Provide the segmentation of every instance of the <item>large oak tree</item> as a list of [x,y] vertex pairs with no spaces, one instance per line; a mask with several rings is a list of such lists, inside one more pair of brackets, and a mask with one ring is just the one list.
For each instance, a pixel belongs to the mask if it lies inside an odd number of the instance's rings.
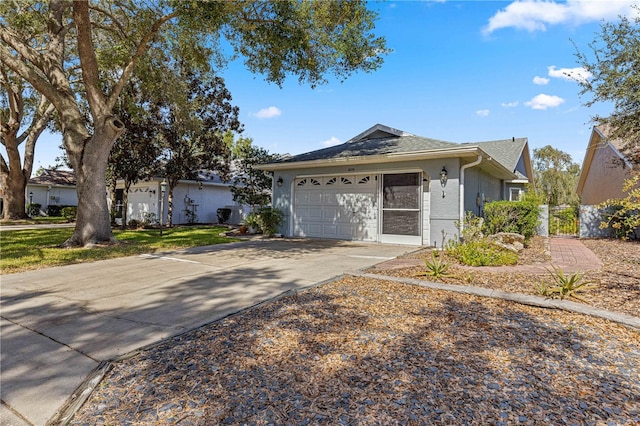
[[111,147],[124,130],[124,124],[112,112],[128,80],[141,69],[150,51],[167,52],[166,62],[177,61],[173,51],[199,68],[209,63],[220,65],[227,59],[242,57],[248,70],[264,75],[267,81],[282,84],[287,75],[296,75],[301,83],[316,85],[324,82],[328,73],[344,78],[357,71],[372,71],[379,67],[386,49],[384,40],[372,34],[375,13],[367,9],[364,1],[275,1],[271,2],[183,1],[160,0],[143,2],[133,0],[89,1],[51,0],[47,1],[24,0],[0,3],[0,62],[25,80],[53,104],[59,116],[63,142],[69,161],[76,174],[79,205],[75,231],[65,245],[80,246],[114,241],[106,199],[106,168]]
[[[36,142],[51,120],[54,110],[53,106],[44,96],[33,91],[22,79],[17,77],[5,67],[0,67],[0,142],[6,148],[7,158],[0,156],[0,180],[4,189],[2,217],[6,219],[21,219],[27,216],[25,209],[25,189],[33,169]],[[21,154],[19,147],[24,144],[24,158]]]

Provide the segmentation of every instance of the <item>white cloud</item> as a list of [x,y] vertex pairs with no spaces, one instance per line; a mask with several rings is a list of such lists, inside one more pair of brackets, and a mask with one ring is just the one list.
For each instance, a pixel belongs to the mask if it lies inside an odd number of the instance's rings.
[[637,4],[637,0],[598,1],[588,0],[568,0],[564,2],[532,0],[522,0],[513,2],[490,18],[488,23],[483,29],[483,34],[489,34],[499,29],[511,27],[531,32],[538,31],[545,31],[549,25],[564,24],[571,24],[575,25],[604,20],[612,20],[622,15],[631,17],[634,13],[631,5]]
[[476,111],[476,115],[480,116],[481,117],[487,117],[490,113],[491,112],[487,109],[484,109]]
[[585,69],[581,67],[571,68],[564,68],[556,69],[556,65],[548,66],[548,72],[549,76],[556,78],[561,78],[569,81],[573,81],[582,82],[587,80],[592,77],[591,73]]
[[339,139],[334,136],[333,135],[330,139],[322,142],[322,146],[327,147],[329,147],[341,144],[341,142]]
[[529,101],[525,103],[525,105],[537,110],[545,110],[549,108],[556,107],[560,105],[566,101],[562,98],[554,95],[539,94],[533,98]]
[[542,77],[536,76],[533,79],[533,83],[537,85],[545,85],[549,83],[550,79]]
[[501,103],[501,106],[504,108],[513,108],[518,106],[519,105],[519,101],[514,101],[512,102],[505,102]]
[[252,113],[251,115],[256,117],[260,119],[267,119],[277,117],[281,115],[282,111],[278,108],[274,106],[270,106],[270,107],[262,109],[256,113]]

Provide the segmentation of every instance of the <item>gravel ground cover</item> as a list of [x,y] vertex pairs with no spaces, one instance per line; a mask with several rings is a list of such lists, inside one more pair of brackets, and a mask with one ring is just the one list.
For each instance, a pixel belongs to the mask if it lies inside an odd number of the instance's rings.
[[510,425],[521,424],[631,425],[640,423],[640,333],[608,321],[560,311],[523,306],[499,300],[445,292],[381,280],[347,277],[258,307],[178,337],[116,364],[74,418],[72,424],[172,424],[189,425],[234,424],[264,425],[345,424],[362,425],[479,424]]
[[[602,269],[585,273],[583,281],[592,281],[596,288],[578,294],[593,307],[640,317],[640,241],[626,241],[602,239],[580,240],[601,259],[604,265]],[[446,257],[451,266],[449,277],[436,280],[444,283],[471,285],[519,293],[538,295],[541,283],[554,284],[549,273],[537,274],[518,272],[516,268],[506,267],[502,268],[464,267],[456,263],[454,259]],[[527,248],[519,254],[518,265],[534,265],[549,262],[548,248],[544,238],[534,237]],[[426,269],[423,264],[403,268],[384,270],[375,268],[371,272],[377,274],[433,280],[432,277],[418,275]],[[408,259],[431,259],[431,248],[408,254]]]

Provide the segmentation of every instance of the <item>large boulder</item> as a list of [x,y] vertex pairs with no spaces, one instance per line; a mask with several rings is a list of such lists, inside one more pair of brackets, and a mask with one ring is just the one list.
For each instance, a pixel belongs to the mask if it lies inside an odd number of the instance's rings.
[[515,233],[500,232],[487,237],[487,240],[493,244],[503,248],[517,253],[524,249],[524,243],[525,239],[523,235]]

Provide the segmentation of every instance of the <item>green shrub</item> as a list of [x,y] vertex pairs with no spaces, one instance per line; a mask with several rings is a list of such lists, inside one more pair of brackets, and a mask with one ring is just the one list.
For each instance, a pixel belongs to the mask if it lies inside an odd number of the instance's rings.
[[155,213],[148,212],[143,214],[143,219],[141,223],[142,227],[146,229],[153,228],[156,224],[160,224],[157,218]]
[[[461,232],[461,240],[464,242],[474,241],[483,238],[482,228],[483,228],[484,219],[475,215],[471,212],[467,211],[464,218],[464,225]],[[460,230],[460,222],[455,220],[456,227]]]
[[67,206],[61,209],[61,214],[66,220],[70,222],[75,220],[77,215],[77,206]]
[[40,216],[41,208],[41,204],[37,203],[31,203],[33,204],[28,204],[26,209],[27,211],[28,216],[33,217]]
[[142,225],[143,224],[139,221],[135,219],[131,219],[133,220],[129,220],[127,225],[129,228],[136,229],[140,228]]
[[256,217],[258,226],[264,234],[269,235],[274,235],[278,228],[282,223],[283,221],[283,213],[278,209],[270,207],[263,207],[258,210]]
[[232,212],[230,208],[218,208],[216,212],[217,214],[217,219],[219,224],[223,224],[227,222],[228,221],[230,217]]
[[539,209],[537,203],[528,200],[526,201],[498,201],[487,203],[485,207],[484,222],[484,229],[487,234],[495,234],[501,232],[509,232],[523,235],[526,242],[534,235],[539,224]]
[[58,217],[62,215],[62,208],[65,206],[57,205],[50,205],[48,206],[47,207],[47,216],[52,217]]
[[637,236],[640,229],[640,172],[630,178],[625,180],[622,189],[627,194],[625,198],[607,200],[599,205],[599,208],[603,210],[603,220],[600,225],[601,229],[608,228],[612,229],[616,238],[627,239],[633,238]]
[[512,265],[517,263],[518,257],[517,253],[504,249],[495,245],[484,239],[480,239],[472,241],[459,243],[451,242],[447,248],[447,253],[463,264],[471,266],[497,266]]

